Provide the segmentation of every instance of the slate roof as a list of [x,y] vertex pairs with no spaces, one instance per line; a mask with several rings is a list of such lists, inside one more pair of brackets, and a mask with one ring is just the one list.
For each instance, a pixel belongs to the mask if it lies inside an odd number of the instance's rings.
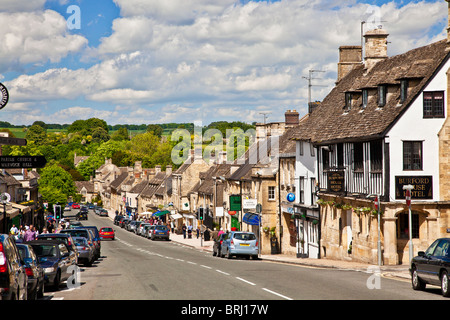
[[[317,144],[323,144],[350,141],[365,141],[383,137],[421,92],[426,84],[430,81],[433,76],[449,58],[449,53],[446,49],[447,44],[445,39],[432,44],[411,50],[405,53],[391,57],[379,62],[368,72],[364,70],[364,65],[357,66],[344,77],[332,90],[322,102],[298,128],[297,132],[293,135],[292,139],[311,141]],[[389,84],[389,90],[394,90],[394,94],[389,94],[384,107],[378,107],[376,95],[369,98],[369,103],[365,109],[361,109],[362,101],[361,94],[350,111],[345,112],[345,92],[361,93],[363,88],[375,88],[382,84]],[[400,79],[414,79],[418,80],[418,85],[410,88],[407,99],[400,104]]]

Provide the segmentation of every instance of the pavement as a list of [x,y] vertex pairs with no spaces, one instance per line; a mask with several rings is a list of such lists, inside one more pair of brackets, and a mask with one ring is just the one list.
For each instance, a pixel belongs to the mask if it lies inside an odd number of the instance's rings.
[[[334,260],[326,258],[319,259],[305,258],[298,258],[295,256],[283,254],[276,254],[264,255],[260,255],[260,260],[313,267],[322,268],[330,268],[342,270],[348,270],[372,273],[377,272],[376,265],[360,262],[341,260]],[[213,246],[213,241],[203,241],[199,238],[197,239],[195,235],[190,239],[180,234],[171,233],[170,236],[171,241],[188,246],[189,246],[202,251],[212,252]],[[380,272],[383,277],[395,278],[401,280],[406,280],[410,281],[411,278],[408,265],[395,265],[385,266],[383,265],[379,267]]]

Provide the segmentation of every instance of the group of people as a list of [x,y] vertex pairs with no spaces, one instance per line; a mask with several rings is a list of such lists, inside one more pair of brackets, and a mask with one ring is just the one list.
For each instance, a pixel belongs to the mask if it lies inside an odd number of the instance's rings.
[[25,242],[35,240],[39,232],[34,225],[21,225],[19,228],[14,225],[13,224],[10,230],[10,234],[15,238],[16,242]]

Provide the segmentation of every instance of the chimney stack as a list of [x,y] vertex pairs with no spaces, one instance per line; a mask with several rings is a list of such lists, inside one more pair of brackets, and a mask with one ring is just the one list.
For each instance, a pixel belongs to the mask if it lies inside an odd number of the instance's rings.
[[389,34],[385,30],[380,27],[380,28],[369,31],[364,35],[365,39],[365,56],[364,61],[365,69],[368,71],[377,63],[387,58],[388,58],[387,51],[387,38]]
[[362,58],[362,46],[340,46],[339,49],[338,77],[337,82],[338,82],[357,66],[361,64]]
[[285,113],[285,126],[287,127],[291,127],[299,125],[299,113],[295,110],[287,110]]

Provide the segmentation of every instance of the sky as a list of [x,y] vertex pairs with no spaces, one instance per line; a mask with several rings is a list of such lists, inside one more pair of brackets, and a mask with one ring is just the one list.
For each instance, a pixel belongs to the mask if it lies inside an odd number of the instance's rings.
[[198,121],[206,125],[214,121],[226,121],[263,122],[265,113],[267,122],[284,121],[285,110],[297,110],[301,116],[307,113],[309,70],[313,70],[311,82],[311,101],[321,101],[333,87],[337,78],[338,48],[343,45],[361,45],[361,21],[365,31],[381,26],[389,32],[388,54],[392,56],[446,38],[447,2],[443,0],[424,1],[350,0],[103,0],[0,0],[0,81],[9,91],[9,102],[0,112],[0,121],[7,121],[16,125],[30,125],[37,120],[52,123],[69,124],[78,119],[99,118],[112,125],[121,124],[181,123]]

